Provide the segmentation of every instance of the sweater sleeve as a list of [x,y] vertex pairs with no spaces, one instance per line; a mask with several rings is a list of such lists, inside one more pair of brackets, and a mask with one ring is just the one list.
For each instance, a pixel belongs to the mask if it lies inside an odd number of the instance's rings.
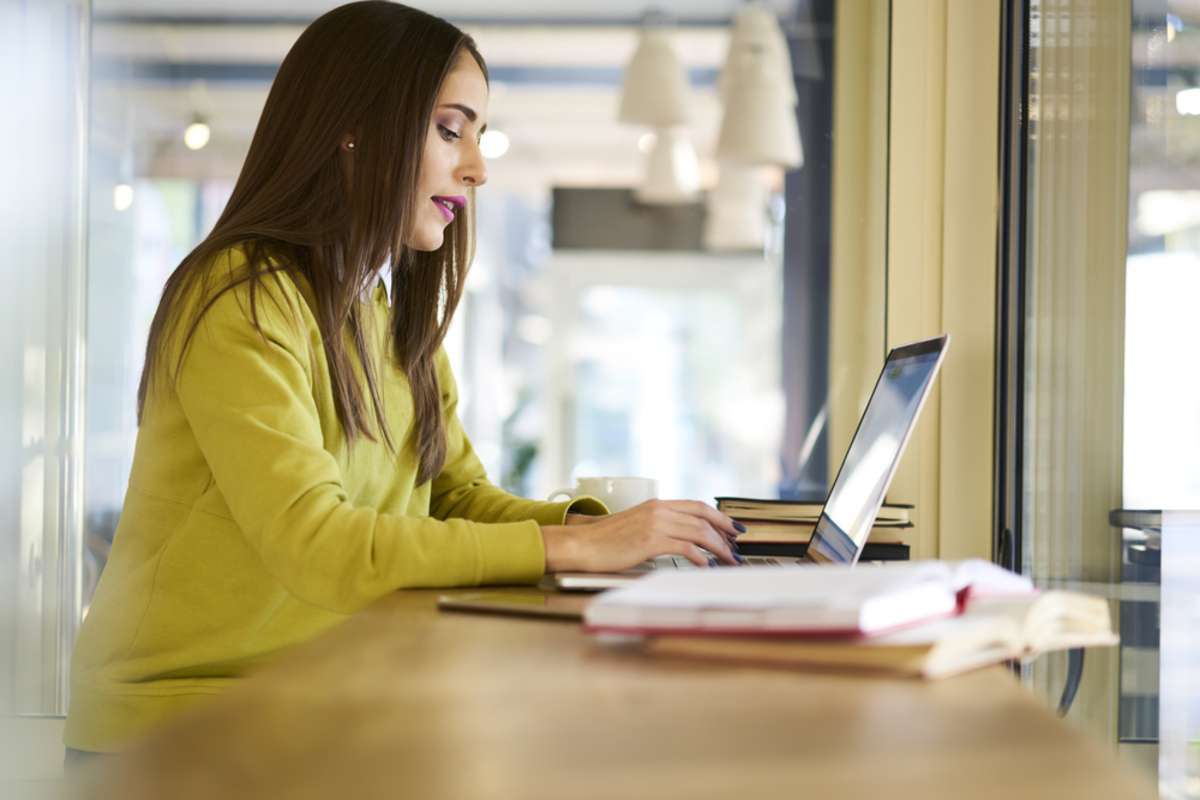
[[350,613],[397,588],[534,582],[544,573],[544,547],[539,526],[531,519],[486,524],[465,519],[438,519],[387,514],[351,503],[337,460],[327,450],[314,397],[309,346],[319,346],[311,316],[293,283],[266,281],[257,308],[261,333],[250,324],[246,285],[224,292],[204,314],[175,377],[174,387],[194,436],[235,521],[272,575],[301,600],[340,613]]
[[444,350],[440,348],[436,355],[437,369],[447,441],[447,458],[442,470],[431,484],[431,514],[440,519],[464,518],[484,522],[511,522],[532,519],[543,525],[563,525],[567,514],[604,515],[609,511],[598,499],[585,496],[562,502],[543,502],[517,497],[491,484],[457,416],[458,393],[457,385]]

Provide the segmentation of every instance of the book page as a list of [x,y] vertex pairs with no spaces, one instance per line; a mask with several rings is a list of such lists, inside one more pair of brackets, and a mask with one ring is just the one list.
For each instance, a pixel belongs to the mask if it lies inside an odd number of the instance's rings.
[[1028,578],[982,559],[969,559],[956,562],[948,562],[953,574],[953,580],[956,590],[969,589],[971,597],[987,594],[1023,594],[1035,591],[1032,581]]

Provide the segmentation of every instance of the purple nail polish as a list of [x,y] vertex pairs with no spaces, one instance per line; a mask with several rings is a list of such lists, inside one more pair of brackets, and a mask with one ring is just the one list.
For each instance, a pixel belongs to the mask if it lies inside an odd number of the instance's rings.
[[747,530],[746,526],[742,523],[738,521],[734,520],[733,523],[734,528],[740,533],[745,533]]

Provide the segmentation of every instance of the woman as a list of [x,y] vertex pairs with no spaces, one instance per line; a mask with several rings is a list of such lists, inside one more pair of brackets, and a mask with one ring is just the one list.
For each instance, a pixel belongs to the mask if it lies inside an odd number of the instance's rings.
[[[76,646],[65,742],[74,751],[108,752],[276,654],[398,588],[535,582],[547,570],[621,570],[658,554],[681,554],[703,566],[709,552],[732,564],[733,521],[700,502],[652,502],[610,517],[595,499],[549,504],[516,498],[489,484],[456,415],[457,391],[441,343],[461,293],[469,259],[473,194],[487,179],[477,140],[487,125],[487,68],[471,40],[449,23],[404,6],[376,0],[342,6],[316,20],[300,37],[279,69],[231,200],[212,232],[169,278],[150,331],[139,397],[140,427],[126,501],[112,551]],[[380,277],[390,277],[390,304]]]

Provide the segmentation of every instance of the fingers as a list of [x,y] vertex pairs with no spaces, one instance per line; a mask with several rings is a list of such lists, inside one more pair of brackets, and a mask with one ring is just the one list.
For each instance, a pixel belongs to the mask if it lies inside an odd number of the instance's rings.
[[[651,500],[607,518],[607,522],[598,525],[614,525],[619,529],[635,527],[640,543],[636,549],[646,551],[645,557],[666,554],[683,555],[698,565],[705,566],[710,561],[706,551],[728,565],[739,563],[740,559],[735,553],[733,539],[737,531],[732,519],[699,501],[677,501]],[[679,552],[680,547],[689,552]]]
[[699,547],[689,542],[678,539],[668,539],[669,543],[664,550],[663,555],[677,555],[685,557],[694,564],[701,567],[705,567],[709,566],[709,557],[707,553]]
[[731,518],[704,502],[692,500],[674,500],[670,501],[663,501],[670,509],[702,519],[712,527],[726,536],[734,538],[740,533],[746,532],[743,525],[739,530],[739,524]]
[[738,564],[729,541],[706,521],[697,517],[673,511],[667,533],[674,538],[685,540],[701,547],[728,564]]

